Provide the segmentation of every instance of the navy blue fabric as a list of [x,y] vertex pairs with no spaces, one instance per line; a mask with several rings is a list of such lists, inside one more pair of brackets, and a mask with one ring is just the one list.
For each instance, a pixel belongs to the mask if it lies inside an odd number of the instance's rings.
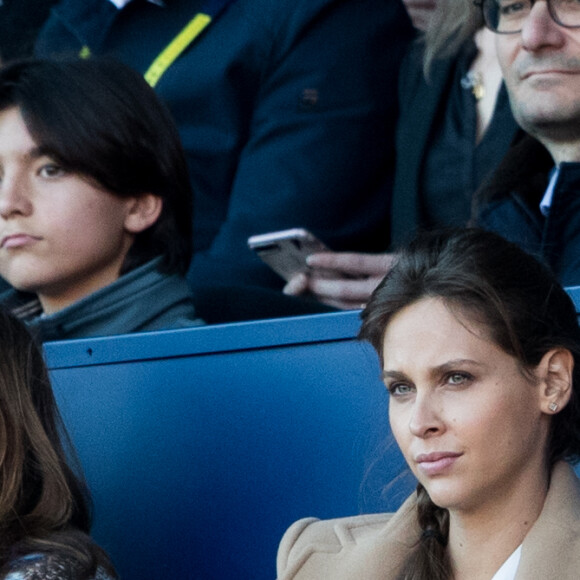
[[[388,235],[388,216],[394,157],[394,126],[397,115],[396,83],[401,57],[414,32],[401,0],[237,0],[224,11],[165,73],[156,88],[175,116],[187,153],[195,199],[194,238],[195,253],[189,277],[192,284],[232,283],[282,287],[283,281],[246,248],[249,235],[298,226],[312,230],[332,248],[371,251],[383,249]],[[79,51],[85,44],[95,53],[113,54],[142,73],[204,4],[196,0],[167,0],[165,8],[145,2],[132,2],[112,19],[99,14],[107,0],[63,0],[55,7],[37,42],[38,55]]]
[[237,0],[205,0],[201,7],[200,11],[211,16],[212,18],[217,16],[233,2]]
[[0,57],[5,62],[12,59],[25,57],[32,54],[36,35],[49,13],[50,7],[55,4],[58,0],[1,0],[0,5]]
[[548,152],[534,139],[527,137],[509,152],[491,183],[479,195],[482,199],[477,203],[475,219],[478,225],[500,234],[541,259],[553,270],[562,284],[566,286],[580,286],[580,163],[561,163],[549,216],[544,218],[539,209],[539,204],[548,182],[548,176],[553,164]]

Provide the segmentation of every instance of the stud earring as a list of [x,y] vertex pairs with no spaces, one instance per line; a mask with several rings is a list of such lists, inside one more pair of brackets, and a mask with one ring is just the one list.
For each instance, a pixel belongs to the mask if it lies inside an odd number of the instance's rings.
[[551,402],[549,405],[549,407],[550,411],[555,412],[556,412],[558,408],[558,404],[554,402]]

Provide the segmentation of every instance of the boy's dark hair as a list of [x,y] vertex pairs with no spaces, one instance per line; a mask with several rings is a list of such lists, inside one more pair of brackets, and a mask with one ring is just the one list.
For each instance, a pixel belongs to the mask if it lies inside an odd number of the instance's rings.
[[125,65],[108,58],[53,60],[27,59],[13,62],[0,69],[0,112],[12,107],[18,108],[31,135],[44,154],[51,156],[66,170],[82,175],[116,196],[127,197],[150,193],[162,198],[163,208],[159,219],[146,230],[137,234],[123,265],[122,274],[158,256],[162,256],[161,271],[185,273],[191,260],[192,194],[185,157],[177,129],[169,112],[143,78]]

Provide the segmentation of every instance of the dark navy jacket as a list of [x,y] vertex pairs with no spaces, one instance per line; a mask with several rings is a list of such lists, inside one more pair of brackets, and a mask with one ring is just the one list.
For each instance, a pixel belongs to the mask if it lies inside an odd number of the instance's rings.
[[554,163],[546,149],[532,137],[524,136],[508,153],[489,184],[479,192],[474,217],[477,225],[498,233],[544,261],[554,272],[563,286],[580,286],[580,163],[562,163],[549,214],[546,218],[540,211],[539,206],[549,181],[549,175]]
[[[194,239],[195,254],[190,273],[192,284],[244,283],[278,287],[283,283],[246,248],[248,235],[292,227],[307,227],[334,249],[370,251],[383,249],[388,235],[389,187],[393,169],[394,127],[396,116],[396,80],[401,57],[414,32],[400,0],[235,0],[167,71],[155,89],[174,113],[187,154],[195,198]],[[200,8],[202,0],[166,0],[164,8],[144,1],[134,1],[120,12],[107,0],[60,0],[37,40],[37,54],[44,55],[69,51],[77,54],[86,44],[93,54],[112,53],[142,73]]]
[[[400,110],[396,138],[396,148],[397,154],[394,185],[392,195],[390,248],[394,249],[414,238],[417,232],[432,227],[430,217],[426,215],[426,194],[422,185],[430,149],[437,136],[437,132],[442,130],[438,122],[446,111],[447,100],[451,94],[459,59],[464,59],[473,44],[470,39],[455,57],[435,59],[427,81],[423,69],[423,43],[415,43],[409,51],[402,64],[399,80],[399,92]],[[498,166],[508,149],[518,127],[509,109],[503,89],[497,100],[505,99],[505,109],[497,105],[488,131],[495,130],[494,146],[482,160],[482,164],[490,173]],[[449,221],[441,226],[454,226],[468,222],[470,211],[470,197],[480,183],[474,183],[473,188],[458,196],[460,184],[466,180],[461,175],[470,171],[456,162],[458,183],[451,187],[446,203]],[[476,112],[474,106],[471,113],[475,119]],[[475,179],[475,171],[471,170]]]

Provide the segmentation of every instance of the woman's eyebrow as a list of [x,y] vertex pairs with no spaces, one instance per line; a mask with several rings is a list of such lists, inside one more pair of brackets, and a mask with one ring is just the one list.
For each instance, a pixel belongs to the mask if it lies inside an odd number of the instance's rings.
[[[465,366],[463,365],[482,367],[486,365],[473,359],[461,358],[457,359],[454,359],[430,368],[428,372],[432,375],[437,375],[457,369],[458,366]],[[390,379],[403,380],[408,378],[404,372],[384,369],[382,372],[382,379]]]
[[463,358],[458,358],[446,362],[433,368],[433,371],[444,372],[454,370],[459,366],[463,366],[463,365],[483,367],[484,363],[471,359]]
[[404,373],[397,371],[383,370],[381,375],[383,380],[386,379],[395,379],[402,380],[407,378],[407,377]]

